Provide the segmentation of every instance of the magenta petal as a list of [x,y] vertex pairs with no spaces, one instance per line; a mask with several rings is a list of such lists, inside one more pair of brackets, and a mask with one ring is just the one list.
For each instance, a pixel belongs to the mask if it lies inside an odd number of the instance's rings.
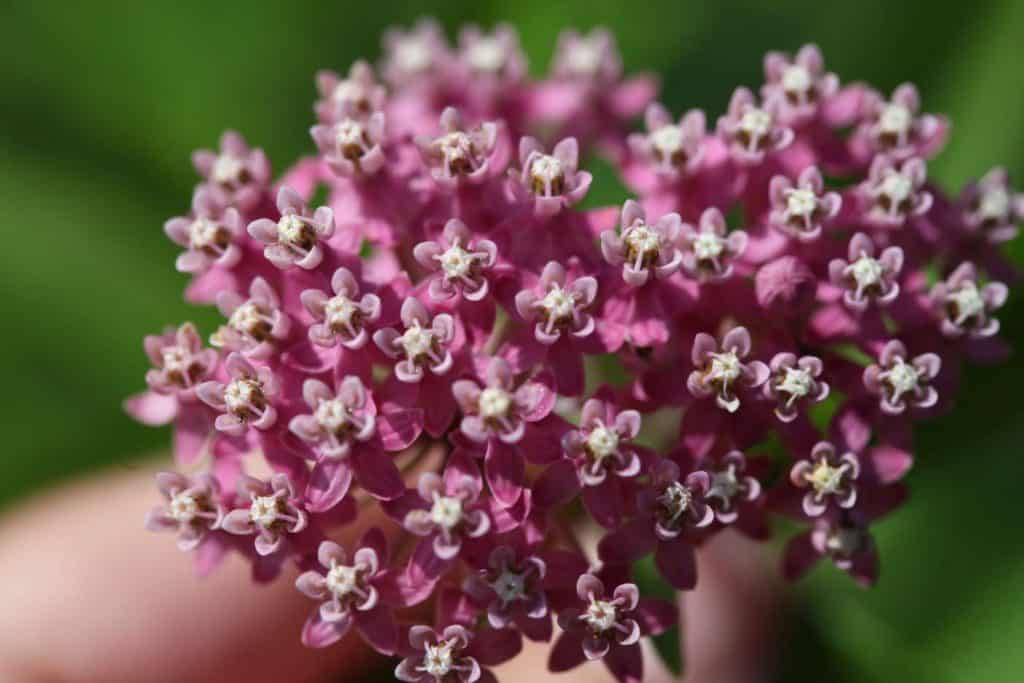
[[615,677],[619,683],[641,683],[643,676],[643,659],[639,644],[623,647],[615,647],[605,656],[603,660],[608,669]]
[[352,471],[344,461],[328,459],[322,459],[313,469],[305,493],[308,509],[312,512],[322,512],[332,509],[343,499],[350,487],[352,479]]
[[615,477],[607,477],[600,485],[584,487],[583,494],[584,505],[595,521],[606,528],[612,529],[618,526],[623,514],[623,496],[619,479]]
[[520,633],[513,629],[485,629],[477,631],[466,654],[477,659],[480,664],[487,667],[496,666],[518,655],[522,648],[522,639]]
[[354,451],[352,456],[353,468],[361,486],[374,496],[384,500],[392,500],[404,494],[405,488],[400,472],[394,462],[387,454],[372,448],[359,448]]
[[583,649],[583,631],[565,631],[556,641],[549,654],[548,667],[552,672],[561,672],[570,670],[583,663],[586,659]]
[[575,467],[570,460],[560,460],[548,467],[535,482],[532,488],[535,502],[539,507],[548,508],[562,505],[576,496],[581,489]]
[[876,475],[881,483],[891,483],[897,481],[903,477],[913,464],[913,457],[908,451],[891,446],[881,445],[872,449],[869,456]]
[[695,556],[692,546],[684,539],[678,539],[671,542],[664,542],[660,543],[655,554],[655,563],[663,577],[678,590],[691,590],[695,587],[697,579]]
[[418,410],[407,410],[392,408],[378,415],[376,422],[376,427],[384,448],[388,451],[398,451],[403,450],[412,444],[418,437],[422,429],[422,413]]
[[355,611],[354,618],[356,627],[366,642],[378,652],[385,655],[394,655],[398,646],[398,629],[389,609],[379,604],[376,608],[368,611]]
[[525,468],[524,459],[516,447],[493,439],[488,442],[485,460],[485,475],[492,492],[496,499],[505,507],[510,507],[516,503],[522,492],[522,486],[525,476]]
[[150,426],[161,426],[173,421],[178,411],[178,402],[176,396],[160,394],[150,391],[129,398],[124,403],[124,408],[126,412],[140,422]]
[[301,636],[303,644],[312,648],[321,648],[329,646],[340,640],[348,631],[352,623],[351,617],[341,619],[337,621],[329,622],[323,621],[318,610],[307,620],[303,628]]

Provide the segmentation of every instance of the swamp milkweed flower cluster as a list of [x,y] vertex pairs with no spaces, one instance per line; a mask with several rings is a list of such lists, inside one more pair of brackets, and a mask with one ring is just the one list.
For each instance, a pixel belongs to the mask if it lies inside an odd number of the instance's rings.
[[[200,178],[189,213],[166,222],[166,235],[182,248],[175,267],[190,276],[187,300],[216,306],[225,320],[205,341],[190,322],[145,339],[148,391],[127,400],[127,411],[146,424],[173,424],[177,472],[156,480],[164,501],[146,518],[150,529],[171,531],[205,574],[233,552],[250,560],[255,581],[272,581],[290,564],[301,572],[295,587],[310,600],[310,616],[299,637],[312,648],[355,637],[396,659],[399,680],[474,683],[520,651],[524,639],[551,643],[549,667],[557,672],[600,659],[621,682],[642,678],[640,639],[671,628],[676,608],[640,594],[633,571],[648,555],[667,583],[684,592],[698,584],[694,551],[727,528],[761,541],[770,537],[772,515],[787,516],[805,529],[787,542],[780,571],[794,579],[824,559],[867,586],[879,577],[872,525],[901,505],[912,460],[912,425],[949,408],[964,361],[996,361],[1006,353],[997,318],[1016,272],[998,251],[1024,217],[1024,200],[998,167],[952,196],[928,179],[928,161],[944,147],[950,123],[927,110],[913,84],[886,94],[830,74],[817,46],[766,55],[761,88],[738,87],[717,122],[698,109],[674,114],[657,102],[658,85],[651,75],[626,76],[611,33],[564,31],[546,77],[532,80],[514,29],[465,27],[453,46],[434,22],[386,33],[379,65],[358,61],[345,73],[319,72],[310,132],[317,150],[274,179],[267,157],[234,132],[192,157]],[[609,208],[586,204],[596,156],[613,165],[632,196]],[[360,542],[344,547],[331,539],[350,523],[366,530]],[[602,533],[589,548],[576,535],[583,517]],[[433,623],[414,607],[429,600],[437,606]]]

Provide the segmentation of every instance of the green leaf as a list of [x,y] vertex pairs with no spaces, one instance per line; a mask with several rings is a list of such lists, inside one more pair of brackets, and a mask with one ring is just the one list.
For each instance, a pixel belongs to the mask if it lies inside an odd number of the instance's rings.
[[[650,555],[634,563],[634,579],[643,597],[665,600],[675,603],[677,596],[676,590],[662,578],[654,563],[653,556]],[[668,669],[677,675],[681,675],[683,671],[682,642],[681,635],[678,625],[674,625],[660,635],[651,638],[657,652]]]

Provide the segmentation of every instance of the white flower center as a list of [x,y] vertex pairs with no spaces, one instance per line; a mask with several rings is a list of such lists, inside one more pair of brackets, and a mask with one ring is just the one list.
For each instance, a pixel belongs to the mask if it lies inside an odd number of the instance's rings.
[[711,485],[707,494],[708,497],[716,497],[724,501],[729,501],[736,496],[739,491],[740,484],[736,476],[735,467],[731,464],[727,469],[712,473]]
[[749,108],[743,114],[740,121],[740,128],[747,133],[750,137],[755,139],[765,137],[770,133],[773,122],[772,116],[767,112],[762,109],[756,108]]
[[199,514],[199,505],[193,496],[186,492],[181,492],[174,495],[169,504],[169,513],[172,518],[179,522],[190,522]]
[[439,258],[443,270],[445,275],[448,279],[460,279],[468,275],[472,266],[474,256],[457,244],[452,244]]
[[542,308],[546,311],[549,318],[556,320],[563,320],[571,317],[575,308],[576,303],[572,295],[555,283],[545,296],[539,302]]
[[619,435],[615,430],[609,429],[603,425],[599,425],[588,434],[586,442],[587,448],[596,460],[600,461],[617,453],[620,439]]
[[781,82],[784,90],[793,93],[802,93],[808,91],[812,85],[812,77],[810,73],[806,68],[795,64],[787,67],[782,74]]
[[422,670],[440,680],[452,671],[454,663],[453,652],[453,644],[447,641],[443,641],[435,645],[426,645]]
[[314,414],[318,424],[326,430],[332,432],[337,432],[349,422],[349,411],[346,405],[340,399],[332,399],[319,402]]
[[670,124],[662,126],[651,133],[649,137],[651,144],[666,157],[670,157],[682,150],[684,139],[683,133],[680,126]]
[[279,512],[279,506],[278,499],[274,496],[257,496],[253,498],[250,508],[250,517],[253,523],[257,524],[265,528],[269,528],[277,521]]
[[308,233],[307,227],[303,220],[296,214],[287,214],[282,216],[277,225],[278,239],[280,242],[297,245],[303,243]]
[[725,239],[712,232],[702,232],[697,235],[693,245],[695,255],[701,260],[713,260],[720,256],[724,250],[725,246]]
[[505,417],[511,408],[512,400],[511,396],[505,391],[496,387],[487,387],[481,393],[478,400],[478,406],[480,415],[486,419],[494,419]]
[[358,305],[344,294],[338,294],[327,301],[324,308],[325,318],[329,326],[334,327],[346,327],[351,325],[353,318],[360,310]]
[[877,285],[881,281],[883,270],[881,263],[877,260],[864,254],[850,266],[850,272],[860,290],[870,286]]
[[341,149],[362,146],[366,137],[364,127],[358,122],[351,119],[346,119],[337,124],[335,131],[335,143]]
[[723,384],[727,384],[735,380],[740,376],[742,369],[741,362],[734,351],[727,351],[727,352],[712,354],[712,360],[710,374],[710,379],[721,380]]
[[586,40],[580,40],[571,46],[565,58],[565,63],[571,73],[577,76],[584,77],[592,76],[597,72],[602,60],[602,51]]
[[229,325],[236,330],[243,333],[248,333],[258,328],[264,324],[264,317],[259,307],[254,302],[245,302],[233,311],[229,319]]
[[397,45],[395,51],[395,59],[401,70],[410,73],[418,73],[426,70],[432,65],[432,55],[430,47],[425,41],[417,38],[407,38]]
[[469,49],[467,53],[467,59],[470,65],[478,71],[495,73],[501,70],[505,63],[505,52],[500,42],[494,38],[486,37],[480,37]]
[[879,124],[881,129],[884,134],[897,135],[902,135],[908,132],[913,122],[913,114],[905,107],[898,104],[887,104],[880,115]]
[[631,227],[626,231],[625,238],[625,242],[633,253],[637,255],[646,255],[656,253],[660,247],[660,238],[658,234],[648,226],[644,224],[638,224]]
[[808,371],[800,368],[791,368],[787,367],[782,381],[777,387],[779,391],[785,392],[790,394],[789,404],[797,398],[806,396],[811,390],[813,379]]
[[169,346],[161,349],[162,365],[164,369],[171,372],[186,373],[188,369],[190,358],[190,354],[184,349],[178,346]]
[[414,322],[404,333],[400,338],[400,342],[408,358],[416,358],[426,354],[430,351],[433,340],[433,335],[432,331],[423,329],[418,322]]
[[358,586],[359,580],[359,570],[356,566],[336,565],[331,567],[326,577],[326,584],[329,590],[339,598],[344,597],[355,590]]
[[202,249],[216,246],[221,229],[218,224],[205,218],[197,218],[192,223],[189,230],[189,238],[191,247],[195,249]]
[[461,522],[463,514],[462,502],[459,498],[443,496],[435,494],[430,512],[430,519],[436,525],[448,530],[455,528]]
[[817,208],[818,201],[816,196],[813,191],[805,189],[793,189],[788,193],[787,200],[787,210],[789,214],[797,216],[811,216]]
[[509,602],[523,598],[525,591],[525,575],[505,570],[492,585],[495,592],[503,602]]
[[979,207],[979,211],[983,219],[999,221],[1005,220],[1009,217],[1011,200],[1007,191],[1001,188],[985,191],[981,199]]
[[559,178],[563,177],[564,172],[561,162],[555,157],[551,155],[540,155],[531,163],[531,174],[536,181],[543,184],[554,184]]
[[833,494],[837,492],[841,486],[843,477],[847,470],[847,465],[845,464],[835,467],[831,466],[826,460],[822,459],[817,463],[809,474],[805,475],[805,479],[809,482],[818,494]]
[[243,161],[229,155],[219,155],[215,161],[211,173],[212,179],[219,184],[230,184],[238,181],[244,169]]
[[969,281],[964,283],[960,289],[948,294],[947,300],[955,305],[957,315],[956,322],[959,324],[970,318],[983,312],[985,308],[985,304],[975,283]]
[[674,482],[667,487],[658,499],[667,514],[669,521],[676,521],[689,507],[692,501],[693,495],[689,488],[678,482]]
[[918,386],[919,378],[919,373],[913,365],[906,363],[903,359],[897,358],[892,366],[882,375],[888,382],[892,388],[896,398],[904,393],[912,391]]
[[887,196],[894,205],[898,205],[907,200],[912,194],[914,187],[911,180],[901,173],[892,171],[886,174],[880,185],[880,192]]
[[262,393],[260,383],[250,378],[241,378],[230,382],[225,389],[224,398],[228,411],[235,414],[247,414],[254,403],[261,398]]
[[469,158],[471,151],[472,143],[468,135],[461,131],[454,131],[444,135],[436,142],[444,157],[446,162],[450,162]]
[[599,633],[607,631],[615,627],[617,620],[617,609],[615,605],[610,602],[596,599],[591,599],[590,605],[582,616],[583,619],[592,630]]
[[338,82],[332,93],[332,98],[335,102],[342,103],[355,103],[364,98],[364,90],[362,86],[350,79],[345,79]]

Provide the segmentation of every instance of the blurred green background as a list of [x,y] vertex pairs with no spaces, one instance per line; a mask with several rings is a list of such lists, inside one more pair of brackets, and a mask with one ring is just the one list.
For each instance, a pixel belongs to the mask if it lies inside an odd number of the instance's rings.
[[[0,288],[2,335],[0,412],[7,436],[0,458],[0,506],[63,477],[114,463],[125,467],[141,455],[167,446],[169,434],[133,425],[120,411],[120,400],[143,387],[142,335],[190,317],[210,331],[214,316],[185,306],[180,295],[185,281],[172,267],[176,250],[160,229],[165,218],[186,212],[194,179],[188,157],[192,148],[214,145],[221,130],[231,125],[268,151],[278,170],[313,147],[308,137],[315,68],[344,69],[356,56],[376,56],[381,29],[432,12],[451,29],[463,21],[511,21],[518,27],[535,72],[546,67],[556,34],[564,26],[609,25],[615,30],[628,68],[657,70],[664,78],[664,101],[675,111],[699,105],[715,120],[735,85],[761,83],[761,57],[767,49],[793,50],[812,39],[822,46],[829,66],[845,81],[867,79],[887,92],[906,79],[920,85],[926,110],[947,112],[955,122],[951,144],[931,167],[933,175],[951,188],[1001,162],[1024,181],[1024,76],[1019,48],[1024,35],[1024,2],[920,3],[869,0],[830,7],[817,2],[555,2],[538,0],[450,2],[421,8],[383,3],[269,3],[181,0],[174,3],[7,1],[0,8]],[[820,569],[792,593],[779,681],[1020,682],[1024,677],[1024,555],[1018,490],[1024,477],[1024,428],[1021,405],[1024,365],[1017,354],[1008,366],[970,369],[956,415],[920,428],[912,503],[880,527],[884,577],[878,589],[864,593],[833,569]],[[1024,309],[1018,289],[1002,316],[1006,336],[1024,345]],[[597,183],[601,199],[620,201],[613,185]],[[1022,264],[1023,238],[1012,247]]]

